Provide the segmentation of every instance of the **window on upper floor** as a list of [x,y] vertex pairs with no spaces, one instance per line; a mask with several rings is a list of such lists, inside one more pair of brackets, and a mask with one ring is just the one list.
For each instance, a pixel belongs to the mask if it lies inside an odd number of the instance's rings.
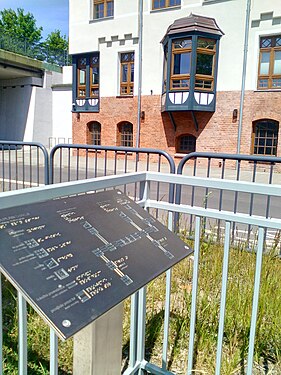
[[134,87],[134,52],[127,52],[125,53],[121,53],[120,58],[120,95],[123,96],[129,95],[133,95]]
[[260,38],[260,50],[259,61],[258,84],[258,89],[264,89],[262,90],[271,89],[281,89],[281,35],[274,36],[264,36]]
[[77,70],[76,74],[77,82],[76,86],[77,88],[76,98],[80,99],[91,98],[99,98],[99,56],[96,52],[95,54],[89,54],[91,55],[80,56],[76,58],[76,62]]
[[252,152],[254,155],[258,155],[277,156],[278,135],[279,127],[279,122],[272,120],[265,119],[263,120],[259,120],[253,123],[252,144]]
[[212,39],[205,38],[199,37],[197,41],[196,62],[195,87],[195,89],[200,89],[208,91],[213,90],[214,74],[214,66],[216,51],[216,40]]
[[114,1],[112,0],[93,0],[93,6],[94,11],[93,18],[95,19],[99,19],[108,17],[112,17],[114,14]]
[[133,147],[133,125],[129,122],[123,122],[117,125],[117,144],[118,146],[127,147]]
[[87,143],[91,145],[101,145],[101,125],[99,122],[95,121],[88,123],[88,141]]
[[181,0],[152,0],[152,8],[153,10],[172,7],[175,6],[181,5]]

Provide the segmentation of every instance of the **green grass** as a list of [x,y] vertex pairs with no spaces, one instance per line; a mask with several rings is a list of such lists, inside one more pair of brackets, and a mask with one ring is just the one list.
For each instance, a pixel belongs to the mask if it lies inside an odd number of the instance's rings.
[[[247,360],[254,276],[256,256],[243,250],[231,249],[230,256],[226,314],[223,345],[223,352],[221,374],[244,374],[247,364]],[[213,374],[215,368],[222,270],[223,248],[211,243],[203,243],[201,247],[197,307],[194,364],[194,374]],[[262,276],[255,346],[255,374],[266,374],[265,367],[270,369],[269,374],[281,374],[281,292],[280,288],[281,272],[281,261],[271,254],[263,256]],[[188,258],[173,269],[169,350],[168,369],[178,375],[186,374],[189,333],[189,322],[191,302],[192,274],[193,262]],[[146,359],[161,366],[161,350],[163,334],[165,284],[165,274],[147,286],[147,294]],[[30,307],[28,313],[29,322],[28,329],[29,336],[28,343],[28,374],[48,374],[48,368],[49,354],[48,350],[49,330],[43,322]],[[4,374],[17,374],[17,326],[16,301],[14,289],[7,282],[3,280],[4,328]],[[59,374],[63,375],[72,374],[72,340],[60,344]],[[129,301],[125,301],[124,330],[124,357],[128,356],[129,332]]]

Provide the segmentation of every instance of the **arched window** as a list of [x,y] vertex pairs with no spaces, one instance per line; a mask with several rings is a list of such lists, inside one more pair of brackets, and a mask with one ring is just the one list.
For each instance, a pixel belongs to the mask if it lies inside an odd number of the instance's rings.
[[195,152],[196,148],[196,137],[192,135],[188,134],[184,135],[182,135],[177,138],[176,147],[176,152],[181,153],[188,153]]
[[88,123],[88,144],[95,145],[101,145],[101,125],[99,122],[95,121]]
[[260,155],[277,156],[278,133],[279,129],[279,124],[277,121],[266,119],[261,120],[253,122],[252,146],[252,153],[255,155]]
[[117,145],[125,147],[133,147],[133,125],[129,122],[123,122],[119,124],[118,124],[117,143]]

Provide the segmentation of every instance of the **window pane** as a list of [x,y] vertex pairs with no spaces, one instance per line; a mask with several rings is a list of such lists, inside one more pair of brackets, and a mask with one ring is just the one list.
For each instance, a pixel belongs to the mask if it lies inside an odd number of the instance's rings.
[[93,84],[99,84],[99,68],[95,67],[92,70],[92,80]]
[[261,41],[261,47],[264,48],[271,47],[272,43],[272,39],[267,37],[266,38],[262,38]]
[[208,75],[212,75],[213,71],[213,55],[210,55],[198,53],[197,56],[196,74]]
[[269,73],[270,54],[269,52],[268,52],[262,52],[261,58],[260,69],[260,74],[264,75],[268,75]]
[[84,70],[80,70],[79,73],[79,84],[84,85],[82,84],[86,84],[86,71]]
[[128,78],[128,66],[127,64],[123,64],[122,67],[122,74],[121,81],[123,82],[127,82]]
[[169,6],[173,6],[180,5],[180,1],[182,0],[169,0]]
[[103,18],[104,16],[104,4],[99,4],[95,5],[95,18],[100,19],[98,18]]
[[114,12],[114,5],[113,1],[109,2],[107,4],[107,15],[108,17],[113,16]]
[[173,74],[190,74],[190,73],[191,53],[187,52],[188,53],[174,54],[174,67]]
[[213,50],[215,49],[216,41],[213,39],[198,38],[197,47],[201,48],[205,48],[208,49]]
[[280,75],[281,75],[281,51],[277,51],[275,52],[274,61],[274,67],[273,74]]
[[131,82],[134,82],[134,64],[131,64]]
[[192,46],[192,42],[191,38],[188,38],[184,39],[178,39],[173,42],[173,48],[178,49],[187,48],[191,48]]

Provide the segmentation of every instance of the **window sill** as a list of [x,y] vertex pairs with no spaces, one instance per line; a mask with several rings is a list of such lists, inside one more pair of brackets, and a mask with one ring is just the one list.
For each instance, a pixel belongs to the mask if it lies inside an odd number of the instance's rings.
[[173,6],[164,8],[155,9],[151,9],[150,13],[155,13],[168,11],[172,10],[176,10],[181,9],[181,5],[175,5],[177,6]]
[[[133,155],[133,153],[129,151],[128,152],[126,151],[116,151],[117,155]],[[124,146],[117,146],[120,147],[126,147]]]
[[119,99],[120,98],[132,98],[130,99],[134,98],[134,95],[119,95],[115,97]]
[[187,155],[189,154],[187,153],[175,153],[174,156],[176,158],[182,159],[183,158]]
[[271,89],[257,89],[253,91],[255,92],[281,92],[281,88],[274,89],[270,88]]
[[99,18],[95,19],[91,19],[89,20],[89,24],[100,22],[108,20],[110,20],[114,19],[114,16],[110,16],[108,17]]

